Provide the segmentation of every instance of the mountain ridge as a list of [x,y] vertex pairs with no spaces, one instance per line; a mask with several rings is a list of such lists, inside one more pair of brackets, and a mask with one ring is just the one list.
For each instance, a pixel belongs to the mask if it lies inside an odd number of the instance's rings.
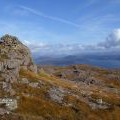
[[120,64],[119,59],[120,61],[119,52],[118,54],[110,53],[104,54],[106,53],[94,53],[88,54],[90,53],[86,54],[84,53],[82,54],[73,55],[57,56],[41,56],[37,58],[35,56],[35,58],[33,57],[35,62],[38,64],[45,65],[51,65],[55,66],[53,65],[60,66],[67,66],[73,64],[87,64],[100,67],[107,68],[120,68]]

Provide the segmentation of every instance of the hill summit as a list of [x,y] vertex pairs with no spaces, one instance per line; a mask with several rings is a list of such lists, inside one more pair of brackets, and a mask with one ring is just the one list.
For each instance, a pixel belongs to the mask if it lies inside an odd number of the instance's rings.
[[44,66],[40,65],[36,66],[33,61],[31,55],[29,48],[21,43],[17,37],[6,34],[0,38],[0,120],[120,120],[120,70],[110,70],[92,66],[86,65],[81,65],[59,66]]

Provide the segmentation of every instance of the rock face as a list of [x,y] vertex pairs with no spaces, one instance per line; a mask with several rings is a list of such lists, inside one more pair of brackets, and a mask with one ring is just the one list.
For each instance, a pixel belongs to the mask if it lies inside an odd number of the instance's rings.
[[37,71],[37,67],[33,62],[31,55],[31,54],[28,48],[19,41],[17,37],[12,36],[8,35],[4,35],[4,36],[0,38],[0,81],[1,87],[5,92],[9,92],[11,95],[11,91],[13,94],[12,86],[11,88],[11,83],[16,82],[17,82],[17,81],[19,77],[19,72],[21,68],[28,69],[31,71],[36,73]]

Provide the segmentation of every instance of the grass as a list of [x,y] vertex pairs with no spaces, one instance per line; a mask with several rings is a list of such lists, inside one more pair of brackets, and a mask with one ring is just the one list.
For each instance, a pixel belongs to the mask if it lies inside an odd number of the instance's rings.
[[34,82],[35,81],[39,81],[40,80],[44,82],[47,82],[47,84],[51,84],[59,87],[60,86],[68,89],[72,89],[71,88],[76,90],[77,89],[75,85],[69,81],[70,82],[63,80],[56,78],[58,77],[52,76],[44,72],[42,72],[38,74],[36,74],[28,70],[22,69],[20,71],[20,77],[25,77],[29,79],[29,80]]
[[120,96],[109,92],[110,93],[104,92],[103,91],[100,95],[100,93],[96,93],[94,92],[91,96],[92,98],[97,99],[101,99],[105,102],[112,105],[120,106]]
[[76,99],[74,96],[66,96],[66,98],[64,100],[68,103],[73,105],[71,106],[62,106],[60,105],[45,99],[41,97],[40,98],[36,97],[28,97],[22,96],[20,101],[19,104],[20,107],[17,110],[20,114],[36,116],[41,116],[46,119],[61,120],[102,120],[119,120],[120,118],[120,108],[118,107],[114,107],[113,109],[101,110],[100,109],[92,110],[91,109],[88,105],[81,101]]
[[52,118],[53,115],[55,119],[59,118],[59,116],[64,116],[64,114],[61,115],[61,111],[62,113],[64,112],[65,114],[68,110],[69,113],[69,110],[65,109],[65,110],[61,107],[58,105],[56,105],[51,102],[47,101],[42,98],[43,99],[39,98],[40,99],[33,97],[35,98],[32,98],[22,97],[20,104],[20,106],[18,110],[20,113],[29,114],[31,114],[35,116],[43,116],[44,118],[48,118],[48,119]]
[[[35,116],[37,120],[37,117],[41,117],[41,115],[43,119],[58,120],[120,120],[120,98],[118,95],[108,92],[108,93],[103,91],[99,88],[96,87],[98,86],[93,86],[93,88],[86,90],[88,91],[92,91],[93,89],[93,94],[90,96],[94,99],[97,99],[102,98],[103,100],[104,101],[112,105],[113,106],[109,109],[104,110],[98,109],[92,110],[90,106],[83,101],[82,101],[71,94],[65,95],[64,99],[63,100],[66,105],[63,105],[56,103],[49,98],[48,95],[48,89],[54,86],[58,87],[60,86],[71,91],[71,90],[76,92],[76,95],[80,93],[79,90],[82,88],[79,88],[69,81],[60,79],[52,75],[47,74],[44,70],[40,71],[40,73],[36,74],[30,71],[23,69],[21,69],[20,72],[20,77],[23,78],[23,77],[28,79],[31,82],[37,82],[41,81],[45,83],[39,88],[33,88],[27,85],[20,84],[16,83],[13,87],[17,92],[17,93],[21,98],[18,105],[20,105],[19,106],[16,112],[21,114],[27,118],[29,116]],[[101,71],[100,69],[101,78],[103,77],[102,74],[109,74],[105,71]],[[26,96],[28,94],[31,96]],[[104,81],[106,81],[109,79],[105,78],[108,79]],[[108,83],[105,84],[109,85]]]

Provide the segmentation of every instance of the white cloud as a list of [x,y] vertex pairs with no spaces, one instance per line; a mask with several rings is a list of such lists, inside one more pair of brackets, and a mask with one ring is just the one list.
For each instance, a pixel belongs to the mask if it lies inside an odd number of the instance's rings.
[[22,42],[24,43],[24,44],[28,46],[32,44],[28,41],[26,40]]
[[107,36],[109,37],[107,37],[105,42],[99,43],[98,46],[102,46],[106,48],[119,48],[120,46],[120,29],[116,29],[109,35]]
[[[88,45],[84,45],[82,42],[82,44],[77,42],[73,44],[71,41],[69,45],[69,43],[62,40],[65,43],[61,43],[58,41],[57,43],[49,42],[45,41],[41,36],[38,35],[42,34],[45,36],[46,34],[50,39],[53,38],[49,36],[55,36],[54,34],[52,35],[36,27],[35,26],[36,30],[33,30],[33,26],[29,27],[26,29],[23,27],[21,26],[30,26],[30,23],[20,23],[22,24],[14,23],[14,24],[10,22],[11,23],[5,23],[7,22],[0,21],[1,29],[0,27],[1,32],[0,35],[7,33],[9,33],[13,35],[15,35],[22,40],[22,42],[30,48],[32,52],[42,54],[63,54],[63,53],[67,54],[80,53],[86,51],[86,52],[93,51],[97,51],[104,50],[102,51],[109,50],[113,50],[115,49],[120,50],[120,29],[116,29],[110,34],[108,36],[105,41],[98,44],[96,43],[97,44],[88,43]],[[70,40],[70,38],[65,38],[68,40]],[[18,35],[19,31],[21,31],[20,34],[19,33]],[[77,37],[78,38],[73,38],[75,39],[79,38]],[[18,26],[19,24],[19,28]],[[59,35],[58,37],[60,37]],[[98,35],[97,37],[99,37]],[[57,40],[57,37],[56,38]],[[24,40],[26,41],[23,41]]]
[[42,49],[43,50],[49,49],[50,46],[46,44],[41,42],[37,43],[38,42],[32,42],[25,40],[24,39],[23,43],[30,48],[32,52],[38,52]]
[[33,42],[33,43],[28,41],[24,41],[25,44],[30,48],[32,52],[37,53],[41,52],[41,51],[45,53],[52,54],[71,54],[78,53],[87,52],[91,52],[104,51],[115,50],[115,49],[119,50],[120,46],[120,29],[116,29],[109,35],[108,36],[105,41],[97,44],[92,44],[84,45],[79,43],[73,44],[63,44],[65,43],[61,44],[63,43],[53,44],[37,43]]

